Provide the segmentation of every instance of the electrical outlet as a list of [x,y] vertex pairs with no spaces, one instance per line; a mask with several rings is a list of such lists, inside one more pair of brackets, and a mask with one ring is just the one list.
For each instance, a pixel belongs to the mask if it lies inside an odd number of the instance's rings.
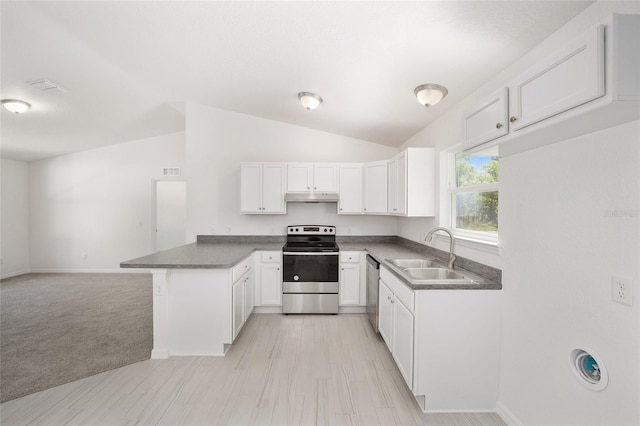
[[158,283],[157,283],[155,284],[154,285],[154,294],[157,296],[162,296],[163,294],[163,288],[162,284]]
[[88,255],[86,254],[88,253],[82,253],[82,258],[83,260],[87,260]]
[[612,294],[611,296],[613,301],[630,306],[634,305],[633,304],[633,279],[621,277],[613,275],[612,278]]

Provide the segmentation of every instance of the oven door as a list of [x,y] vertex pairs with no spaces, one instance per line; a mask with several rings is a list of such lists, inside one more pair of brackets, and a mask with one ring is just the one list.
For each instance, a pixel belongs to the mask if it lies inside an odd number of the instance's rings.
[[[335,283],[336,289],[339,279],[339,252],[323,253],[318,253],[306,252],[300,253],[284,252],[283,257],[283,283],[296,283],[300,284],[305,283]],[[335,291],[325,291],[329,293]]]

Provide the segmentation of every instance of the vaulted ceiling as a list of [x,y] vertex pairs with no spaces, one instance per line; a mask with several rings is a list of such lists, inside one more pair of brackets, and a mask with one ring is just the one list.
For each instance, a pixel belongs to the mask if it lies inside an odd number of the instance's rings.
[[[188,101],[393,146],[398,146],[590,5],[590,1],[533,1],[309,2],[68,1],[26,2],[1,2],[1,98],[20,98],[32,104],[31,110],[18,116],[2,110],[2,157],[31,161],[86,149],[184,130],[184,104]],[[412,90],[423,82],[445,85],[450,93],[439,105],[426,109],[417,103]],[[304,111],[296,97],[301,90],[319,93],[325,101],[316,111]],[[28,83],[46,79],[64,88],[42,91]]]

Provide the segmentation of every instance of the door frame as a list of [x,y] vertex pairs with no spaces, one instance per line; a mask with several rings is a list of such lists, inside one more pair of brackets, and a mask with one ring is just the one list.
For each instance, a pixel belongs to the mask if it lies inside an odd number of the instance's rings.
[[[152,253],[157,253],[157,183],[161,181],[176,181],[185,183],[185,192],[186,190],[186,179],[181,176],[165,176],[161,177],[150,178],[150,208],[149,210],[150,214],[149,221],[150,225],[149,234],[149,244]],[[185,236],[185,242],[186,240],[186,234]]]

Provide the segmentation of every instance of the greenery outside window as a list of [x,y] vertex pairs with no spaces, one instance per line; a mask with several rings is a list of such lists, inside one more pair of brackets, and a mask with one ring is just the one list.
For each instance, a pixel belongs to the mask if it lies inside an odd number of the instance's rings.
[[470,154],[458,153],[453,156],[453,175],[450,180],[451,192],[451,225],[457,236],[490,242],[498,243],[498,210],[499,188],[499,159],[495,148]]

